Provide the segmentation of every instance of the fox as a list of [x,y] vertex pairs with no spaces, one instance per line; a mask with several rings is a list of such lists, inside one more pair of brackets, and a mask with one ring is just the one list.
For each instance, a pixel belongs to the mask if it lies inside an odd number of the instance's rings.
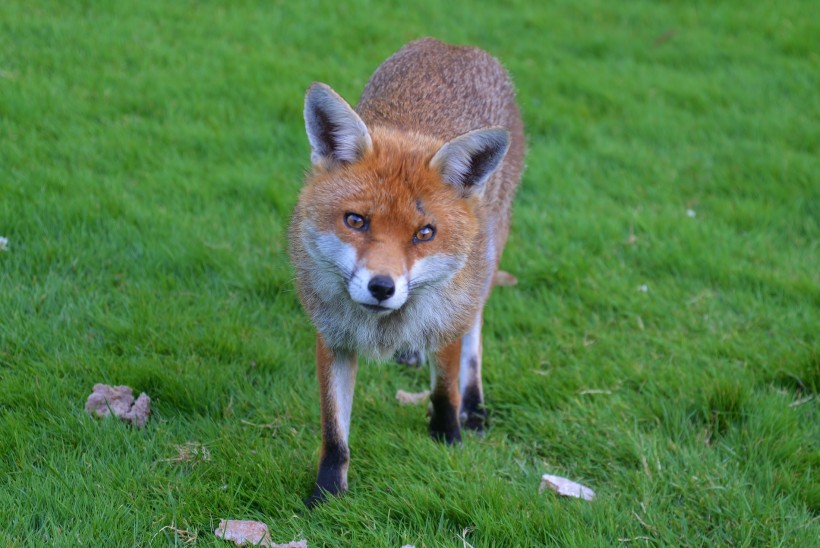
[[305,94],[304,115],[311,164],[296,203],[289,228],[289,247],[299,299],[316,328],[316,366],[320,396],[321,446],[316,483],[305,503],[309,508],[347,491],[350,454],[348,443],[358,357],[387,359],[395,355],[426,355],[431,373],[429,432],[433,439],[450,444],[461,444],[461,427],[482,433],[487,424],[482,381],[482,316],[508,236],[512,202],[522,174],[525,143],[523,125],[511,78],[498,60],[478,47],[447,44],[430,37],[408,43],[380,65],[367,82],[355,109],[325,83],[312,83]]

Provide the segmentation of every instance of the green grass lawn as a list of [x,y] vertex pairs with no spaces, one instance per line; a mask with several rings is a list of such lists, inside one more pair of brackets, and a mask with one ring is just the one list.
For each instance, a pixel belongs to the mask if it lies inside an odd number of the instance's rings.
[[[262,520],[279,543],[305,537],[310,545],[459,546],[572,545],[816,545],[820,536],[820,357],[820,22],[814,2],[503,2],[360,2],[349,8],[334,2],[104,2],[4,0],[0,6],[0,231],[9,248],[0,252],[0,546],[42,545],[223,544],[212,536],[220,518]],[[493,422],[486,438],[466,437],[462,448],[441,447],[428,439],[424,406],[398,407],[396,389],[420,391],[429,373],[392,364],[364,363],[359,372],[351,437],[350,494],[308,513],[301,502],[313,486],[320,438],[312,327],[297,301],[287,256],[287,222],[310,158],[302,120],[303,92],[313,80],[325,81],[354,103],[374,68],[404,43],[425,35],[483,47],[504,61],[516,82],[530,150],[503,267],[519,277],[517,287],[497,289],[485,312],[485,390]],[[144,430],[87,417],[83,403],[95,383],[126,384],[151,395],[154,414]],[[542,473],[568,476],[596,490],[593,503],[537,492]],[[178,464],[176,444],[205,443],[211,459]]]

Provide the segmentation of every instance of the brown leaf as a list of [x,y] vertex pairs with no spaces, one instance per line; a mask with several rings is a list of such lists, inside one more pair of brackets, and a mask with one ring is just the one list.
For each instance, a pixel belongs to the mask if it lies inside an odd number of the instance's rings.
[[431,393],[427,390],[417,393],[410,393],[403,390],[398,390],[396,394],[396,398],[399,403],[403,405],[414,405],[418,404],[423,403],[428,400]]
[[307,543],[304,539],[283,544],[273,543],[266,524],[260,522],[245,520],[220,520],[219,527],[213,532],[217,537],[228,541],[232,541],[238,546],[250,545],[255,546],[260,546],[272,548],[307,548]]

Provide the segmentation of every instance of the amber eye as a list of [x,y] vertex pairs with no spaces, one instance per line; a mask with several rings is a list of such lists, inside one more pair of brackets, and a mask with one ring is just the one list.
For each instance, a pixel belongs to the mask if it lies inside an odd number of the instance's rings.
[[357,214],[353,213],[346,213],[344,216],[344,223],[349,227],[355,230],[361,231],[367,229],[367,223],[365,219],[361,216]]
[[432,240],[434,237],[436,232],[435,228],[431,225],[426,225],[417,231],[414,237],[414,242],[423,242]]

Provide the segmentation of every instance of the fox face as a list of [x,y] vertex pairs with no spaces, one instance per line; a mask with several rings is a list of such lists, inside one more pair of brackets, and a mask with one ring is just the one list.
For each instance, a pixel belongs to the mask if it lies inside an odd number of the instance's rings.
[[[379,127],[369,130],[351,108],[327,86],[316,84],[308,90],[305,114],[314,165],[299,200],[293,226],[300,242],[293,254],[299,275],[298,283],[309,312],[328,342],[370,355],[387,355],[399,349],[425,350],[470,322],[470,302],[477,302],[490,274],[484,252],[493,240],[482,222],[484,215],[481,189],[505,154],[508,143],[507,131],[493,128],[469,133],[446,143],[433,138]],[[482,260],[470,262],[475,255]]]
[[479,229],[475,210],[477,199],[463,199],[454,188],[443,183],[437,173],[427,166],[430,157],[414,143],[377,140],[372,150],[362,161],[319,176],[311,185],[309,201],[316,206],[311,212],[316,232],[307,239],[317,242],[312,246],[321,261],[333,260],[345,282],[349,298],[371,313],[386,315],[401,309],[415,290],[447,281],[463,267],[469,252],[469,246]]

